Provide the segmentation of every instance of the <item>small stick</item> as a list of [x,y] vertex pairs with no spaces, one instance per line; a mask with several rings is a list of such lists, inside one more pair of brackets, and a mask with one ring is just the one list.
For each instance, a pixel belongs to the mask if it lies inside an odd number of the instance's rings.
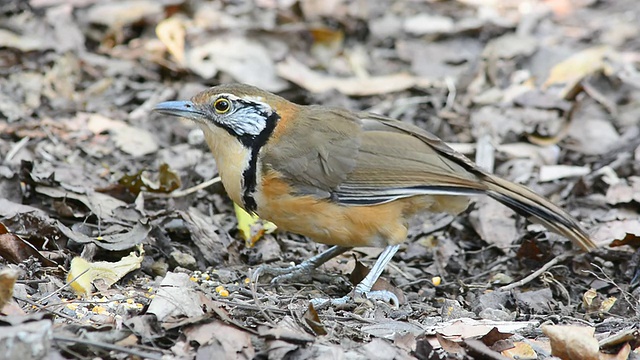
[[526,277],[518,281],[502,287],[499,289],[503,291],[508,291],[513,289],[524,285],[530,282],[541,275],[549,269],[567,258],[575,254],[575,252],[568,252],[560,255],[554,258],[545,264],[539,269],[535,271]]
[[261,301],[258,299],[257,286],[259,277],[263,271],[263,267],[258,267],[252,275],[251,278],[251,282],[250,287],[254,302],[260,312],[272,326],[276,326],[276,323],[268,313],[268,311],[265,306],[263,306]]
[[198,191],[215,184],[221,181],[220,175],[214,178],[189,188],[183,190],[175,191],[167,194],[163,193],[158,193],[144,192],[146,198],[149,199],[172,198],[184,197]]
[[71,283],[72,283],[89,271],[91,269],[86,269],[61,287],[36,301],[39,304],[56,294],[60,293],[63,290],[69,287]]

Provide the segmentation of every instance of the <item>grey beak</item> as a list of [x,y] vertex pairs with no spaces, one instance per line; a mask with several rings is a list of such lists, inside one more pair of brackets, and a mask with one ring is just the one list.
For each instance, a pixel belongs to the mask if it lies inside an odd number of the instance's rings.
[[189,101],[166,101],[168,102],[163,102],[156,105],[153,110],[162,114],[185,118],[190,119],[196,121],[202,121],[206,116],[193,102]]

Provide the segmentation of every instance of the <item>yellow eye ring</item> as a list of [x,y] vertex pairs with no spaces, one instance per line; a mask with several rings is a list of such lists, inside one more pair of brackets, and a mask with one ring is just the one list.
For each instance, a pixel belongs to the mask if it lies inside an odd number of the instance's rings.
[[215,111],[219,114],[223,114],[227,112],[231,109],[231,105],[228,99],[223,98],[219,98],[214,102],[213,106]]

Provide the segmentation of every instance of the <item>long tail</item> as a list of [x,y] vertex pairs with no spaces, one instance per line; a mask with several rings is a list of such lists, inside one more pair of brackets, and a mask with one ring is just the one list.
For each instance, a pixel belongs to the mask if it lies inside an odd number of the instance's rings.
[[532,217],[550,230],[566,237],[586,251],[596,249],[596,245],[578,223],[572,217],[559,207],[525,187],[499,178],[488,174],[485,184],[489,187],[486,191],[487,195],[495,199],[519,213],[523,215]]

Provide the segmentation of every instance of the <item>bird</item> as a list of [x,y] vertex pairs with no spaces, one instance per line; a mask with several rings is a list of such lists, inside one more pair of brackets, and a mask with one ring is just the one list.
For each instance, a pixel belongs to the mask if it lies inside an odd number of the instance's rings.
[[472,196],[486,195],[568,239],[584,251],[594,250],[597,246],[577,221],[561,208],[526,187],[501,178],[482,169],[430,132],[406,122],[375,114],[319,105],[298,105],[270,92],[245,84],[232,83],[218,85],[202,91],[186,101],[168,101],[157,104],[153,109],[159,113],[191,120],[199,125],[215,159],[223,185],[229,197],[243,209],[275,224],[281,229],[305,236],[316,242],[332,245],[328,250],[284,271],[285,277],[307,271],[354,247],[378,247],[384,249],[365,278],[355,286],[352,297],[379,299],[397,303],[397,299],[387,291],[372,291],[373,285],[408,235],[408,219],[421,212],[459,214],[468,208]]

